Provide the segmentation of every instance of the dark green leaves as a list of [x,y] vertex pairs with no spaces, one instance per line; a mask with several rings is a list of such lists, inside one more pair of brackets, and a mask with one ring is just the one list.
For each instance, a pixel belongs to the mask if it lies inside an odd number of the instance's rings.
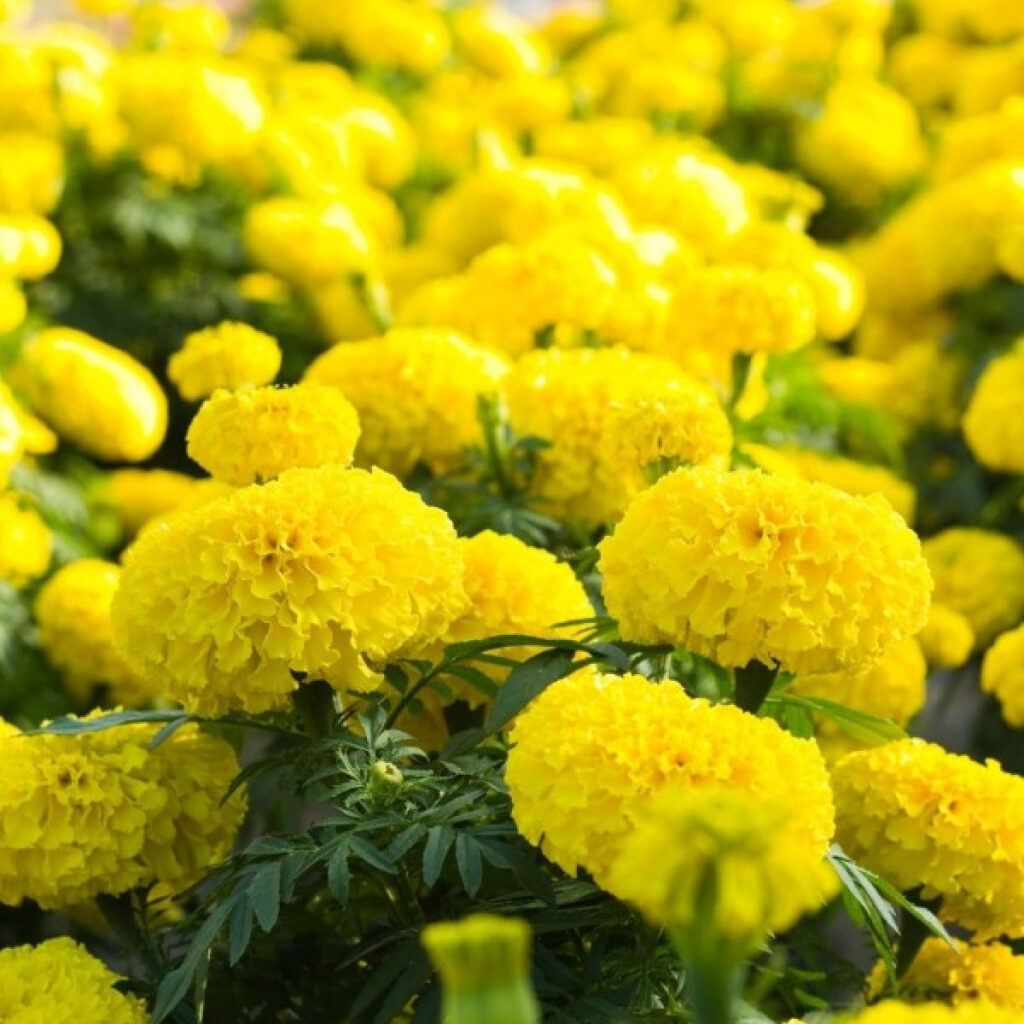
[[819,697],[799,696],[782,692],[771,694],[765,701],[765,707],[774,714],[796,709],[823,715],[836,723],[842,730],[862,743],[875,745],[905,738],[905,731],[893,722]]
[[542,651],[518,665],[509,675],[495,699],[487,725],[491,731],[498,731],[506,725],[536,697],[554,682],[569,674],[574,660],[574,651],[556,648]]

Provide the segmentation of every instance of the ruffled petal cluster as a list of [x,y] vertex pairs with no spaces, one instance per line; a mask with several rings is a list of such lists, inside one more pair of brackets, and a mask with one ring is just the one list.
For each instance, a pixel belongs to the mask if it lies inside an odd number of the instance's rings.
[[70,938],[53,938],[34,946],[18,946],[0,950],[0,1018],[13,1024],[144,1024],[150,1019],[145,1004],[139,997],[120,992],[115,986],[122,978]]
[[1024,473],[1024,425],[1019,414],[1024,397],[1024,348],[1018,348],[989,362],[981,375],[972,394],[963,419],[962,427],[965,438],[976,459],[987,468],[1006,473]]
[[627,836],[636,828],[648,797],[670,787],[676,792],[723,787],[743,792],[758,802],[785,801],[794,838],[823,856],[833,831],[833,807],[825,765],[814,741],[794,738],[769,719],[757,718],[729,705],[710,706],[706,701],[691,699],[676,682],[654,683],[636,675],[616,677],[580,673],[551,685],[519,716],[513,729],[505,779],[513,802],[513,817],[521,833],[569,874],[582,866],[604,884]]
[[600,543],[605,602],[625,638],[644,643],[669,643],[729,666],[742,666],[753,660],[799,673],[856,669],[878,659],[889,647],[921,629],[927,613],[931,583],[917,537],[881,496],[852,497],[824,484],[767,475],[755,469],[729,472],[697,467],[673,472],[634,499],[613,535]]
[[926,624],[916,638],[929,665],[939,668],[956,668],[966,663],[975,647],[975,633],[968,618],[948,606],[934,600],[930,607]]
[[877,1004],[849,1018],[849,1024],[1018,1024],[1020,1018],[1017,1010],[1009,1007],[1000,1007],[986,1000],[978,1000],[951,1006],[939,1002],[920,1004],[890,1001]]
[[981,764],[919,739],[909,739],[850,754],[834,766],[832,778],[837,810],[837,837],[846,852],[904,891],[922,886],[926,897],[942,897],[940,915],[973,930],[979,939],[1024,936],[1024,779],[1004,772],[994,760]]
[[1000,943],[974,944],[960,941],[956,951],[940,938],[930,938],[924,943],[901,982],[902,998],[949,999],[955,1004],[985,1000],[997,1006],[1024,1012],[1024,956],[1014,953],[1010,946]]
[[192,402],[208,397],[220,389],[233,390],[270,384],[280,369],[282,353],[275,338],[246,324],[228,321],[190,334],[186,337],[182,348],[170,357],[167,368],[168,377],[184,400]]
[[981,683],[984,691],[993,695],[998,699],[1004,719],[1015,728],[1024,728],[1024,625],[1000,635],[985,654],[982,666]]
[[186,437],[189,456],[220,482],[237,486],[273,479],[288,469],[326,465],[350,466],[360,433],[359,418],[353,406],[336,388],[307,382],[289,388],[264,387],[235,392],[218,391],[202,405],[191,423]]
[[271,483],[244,488],[145,531],[125,556],[125,570],[112,609],[116,642],[129,663],[194,712],[216,716],[235,709],[257,712],[285,706],[300,677],[327,679],[340,690],[367,687],[367,660],[374,662],[439,639],[463,609],[462,558],[454,529],[444,512],[427,506],[386,472],[326,467],[288,470]]

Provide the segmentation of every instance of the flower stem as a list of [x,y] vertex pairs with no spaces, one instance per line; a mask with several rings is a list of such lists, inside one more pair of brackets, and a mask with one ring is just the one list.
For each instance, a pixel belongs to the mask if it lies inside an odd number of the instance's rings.
[[333,689],[324,679],[301,683],[292,695],[292,702],[298,717],[308,736],[313,739],[321,739],[331,734],[334,730],[335,710]]
[[734,1024],[736,1017],[738,970],[719,963],[712,964],[689,961],[685,965],[687,986],[694,1024]]
[[747,665],[735,670],[735,702],[738,707],[753,714],[756,714],[771,690],[776,678],[776,671],[757,661],[751,661]]

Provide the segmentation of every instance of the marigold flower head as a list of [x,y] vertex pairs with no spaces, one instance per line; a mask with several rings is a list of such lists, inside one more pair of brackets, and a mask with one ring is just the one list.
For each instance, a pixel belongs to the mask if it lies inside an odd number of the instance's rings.
[[386,472],[324,467],[288,470],[266,485],[245,487],[144,532],[125,556],[125,570],[112,609],[116,642],[129,663],[197,714],[220,715],[234,709],[257,712],[284,707],[300,676],[327,680],[341,691],[368,680],[367,662],[380,661],[407,648],[422,647],[440,638],[464,606],[461,555],[453,527],[443,512],[429,507]]
[[423,328],[394,329],[381,337],[357,342],[338,344],[312,362],[306,373],[306,380],[338,388],[357,410],[362,431],[356,453],[357,464],[378,466],[403,476],[420,460],[441,474],[461,464],[466,448],[482,441],[476,408],[480,397],[496,393],[509,367],[505,360],[451,331]]
[[[989,1001],[996,1006],[1024,1012],[1024,957],[1018,955],[1008,946],[998,942],[976,944],[959,941],[957,950],[940,938],[929,938],[924,943],[901,980],[901,995],[904,1000],[913,1001],[920,999],[950,999],[954,1005],[981,1000]],[[872,980],[880,973],[876,967]]]
[[206,482],[172,470],[131,468],[113,471],[97,489],[97,500],[113,510],[128,535],[133,536],[148,522],[175,509],[188,506]]
[[236,392],[218,391],[201,406],[187,432],[188,454],[217,480],[237,486],[274,479],[287,469],[328,465],[350,466],[359,435],[359,420],[354,408],[338,389],[308,381],[289,388],[266,387]]
[[971,623],[967,617],[939,601],[933,601],[929,609],[928,618],[923,629],[916,637],[929,665],[939,668],[957,668],[966,663],[975,647],[975,635]]
[[1024,934],[1024,834],[1024,779],[1004,772],[994,760],[981,764],[919,739],[908,739],[849,754],[833,768],[832,780],[837,809],[838,841],[850,855],[904,891],[921,885],[926,898],[942,897],[941,916],[974,930],[979,941],[1004,934],[1014,938]]
[[62,245],[60,235],[51,223],[40,216],[29,214],[2,214],[0,218],[0,274],[22,280],[33,280],[44,277],[55,269],[60,258]]
[[1005,535],[986,530],[967,527],[954,527],[943,531],[925,541],[922,548],[935,584],[934,599],[966,617],[974,631],[977,647],[987,646],[997,634],[1018,624],[1024,616],[1024,551],[1016,541]]
[[774,353],[790,351],[808,344],[815,336],[816,308],[813,290],[799,274],[787,269],[759,269],[742,265],[720,265],[697,269],[682,279],[675,288],[659,350],[672,357],[683,359],[688,351],[699,350],[725,353]]
[[647,484],[640,462],[623,462],[621,448],[604,444],[614,422],[645,403],[664,402],[681,421],[674,433],[675,457],[692,462],[721,459],[731,448],[731,432],[725,415],[710,386],[690,376],[666,359],[617,347],[604,349],[544,350],[531,353],[519,360],[505,382],[510,423],[520,436],[539,436],[550,444],[538,452],[531,487],[550,514],[594,526],[619,518],[633,495]]
[[32,509],[23,505],[13,492],[0,494],[0,579],[18,587],[45,572],[50,563],[53,541],[52,533],[37,513]]
[[104,893],[115,894],[159,880],[178,890],[194,882],[211,863],[222,858],[231,847],[246,804],[240,791],[222,805],[221,799],[239,769],[233,750],[226,742],[186,725],[152,752],[147,747],[158,731],[158,726],[132,726],[72,735],[24,735],[6,724],[0,730],[0,820],[0,902],[15,906],[28,897],[46,909],[70,907]]
[[942,1003],[911,1004],[904,1002],[888,1001],[874,1005],[849,1018],[849,1024],[1015,1024],[1020,1019],[1017,1009],[996,1006],[987,1000],[981,999],[952,1006]]
[[77,330],[57,326],[37,333],[22,347],[19,360],[10,373],[10,381],[22,391],[31,406],[59,435],[96,457],[110,461],[138,462],[150,457],[163,441],[167,426],[167,400],[151,372],[126,353]]
[[983,371],[970,398],[962,423],[963,433],[970,449],[979,462],[990,469],[1007,473],[1024,473],[1024,432],[1018,412],[1024,397],[1024,347],[1016,349],[993,360]]
[[144,1024],[150,1019],[144,1000],[115,988],[121,978],[69,937],[48,939],[35,947],[24,945],[0,950],[0,1017],[15,1024],[47,1021],[51,1024]]
[[825,484],[767,475],[757,470],[725,472],[705,466],[674,471],[634,499],[614,533],[600,544],[605,601],[626,639],[647,643],[670,643],[730,666],[744,666],[753,659],[799,673],[857,669],[879,658],[890,646],[919,631],[924,622],[932,583],[916,536],[881,496],[851,497]]
[[862,463],[855,460],[787,446],[779,449],[757,444],[745,444],[742,450],[760,467],[771,473],[798,476],[804,479],[828,484],[850,495],[881,494],[908,523],[913,521],[916,504],[916,493],[913,486],[883,467]]
[[[860,671],[799,675],[786,689],[787,693],[822,698],[855,710],[864,712],[904,727],[925,704],[927,665],[920,646],[916,639],[908,637],[888,649],[877,662]],[[843,730],[835,720],[825,715],[815,714],[815,729],[821,748],[830,761],[869,744]]]
[[23,323],[28,311],[27,301],[23,291],[15,281],[5,277],[0,277],[0,334],[5,334],[12,331]]
[[60,142],[41,134],[17,131],[2,131],[0,135],[0,148],[10,156],[0,168],[0,210],[11,213],[46,214],[53,210],[60,198],[64,184],[65,168],[64,150]]
[[985,654],[981,674],[981,683],[984,691],[994,695],[999,701],[1004,719],[1015,728],[1024,727],[1024,626],[1020,626],[999,636]]
[[794,738],[769,719],[758,718],[729,705],[710,706],[706,701],[690,699],[676,682],[657,684],[636,675],[617,677],[580,673],[551,685],[519,716],[512,731],[506,778],[513,804],[513,817],[521,833],[568,873],[582,866],[604,885],[625,839],[640,820],[646,798],[669,787],[676,792],[726,787],[746,793],[756,802],[785,801],[794,840],[824,856],[832,831],[832,802],[823,761],[814,741]]
[[282,355],[277,342],[274,338],[245,324],[226,322],[191,333],[186,337],[182,348],[169,358],[167,375],[185,401],[196,401],[210,396],[218,389],[232,390],[269,384],[276,376],[280,368]]
[[769,933],[786,930],[807,912],[817,909],[838,890],[837,877],[824,861],[820,845],[790,832],[791,801],[780,798],[764,801],[743,790],[691,786],[670,783],[650,799],[633,832],[625,837],[608,876],[607,887],[618,897],[636,905],[653,924],[668,927],[685,942],[688,931],[709,932],[741,954],[748,952]]
[[0,487],[6,485],[12,471],[26,454],[43,454],[51,452],[57,447],[56,435],[38,419],[24,409],[4,382],[0,378]]
[[97,559],[85,558],[67,564],[57,571],[42,587],[34,604],[34,612],[41,645],[51,663],[59,669],[66,687],[80,703],[86,703],[98,686],[107,686],[112,703],[136,707],[146,704],[154,695],[154,689],[128,667],[114,646],[110,606],[121,575],[121,566]]

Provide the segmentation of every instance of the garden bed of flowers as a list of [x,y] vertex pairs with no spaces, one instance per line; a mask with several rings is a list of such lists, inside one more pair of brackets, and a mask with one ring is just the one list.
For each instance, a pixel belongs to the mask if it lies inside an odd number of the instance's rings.
[[231,14],[204,2],[68,0],[61,12],[0,0],[0,1021],[12,1024],[629,1024],[1007,1024],[1024,1021],[1024,298],[1024,4],[1010,0],[609,0],[523,15],[483,0],[261,0]]

